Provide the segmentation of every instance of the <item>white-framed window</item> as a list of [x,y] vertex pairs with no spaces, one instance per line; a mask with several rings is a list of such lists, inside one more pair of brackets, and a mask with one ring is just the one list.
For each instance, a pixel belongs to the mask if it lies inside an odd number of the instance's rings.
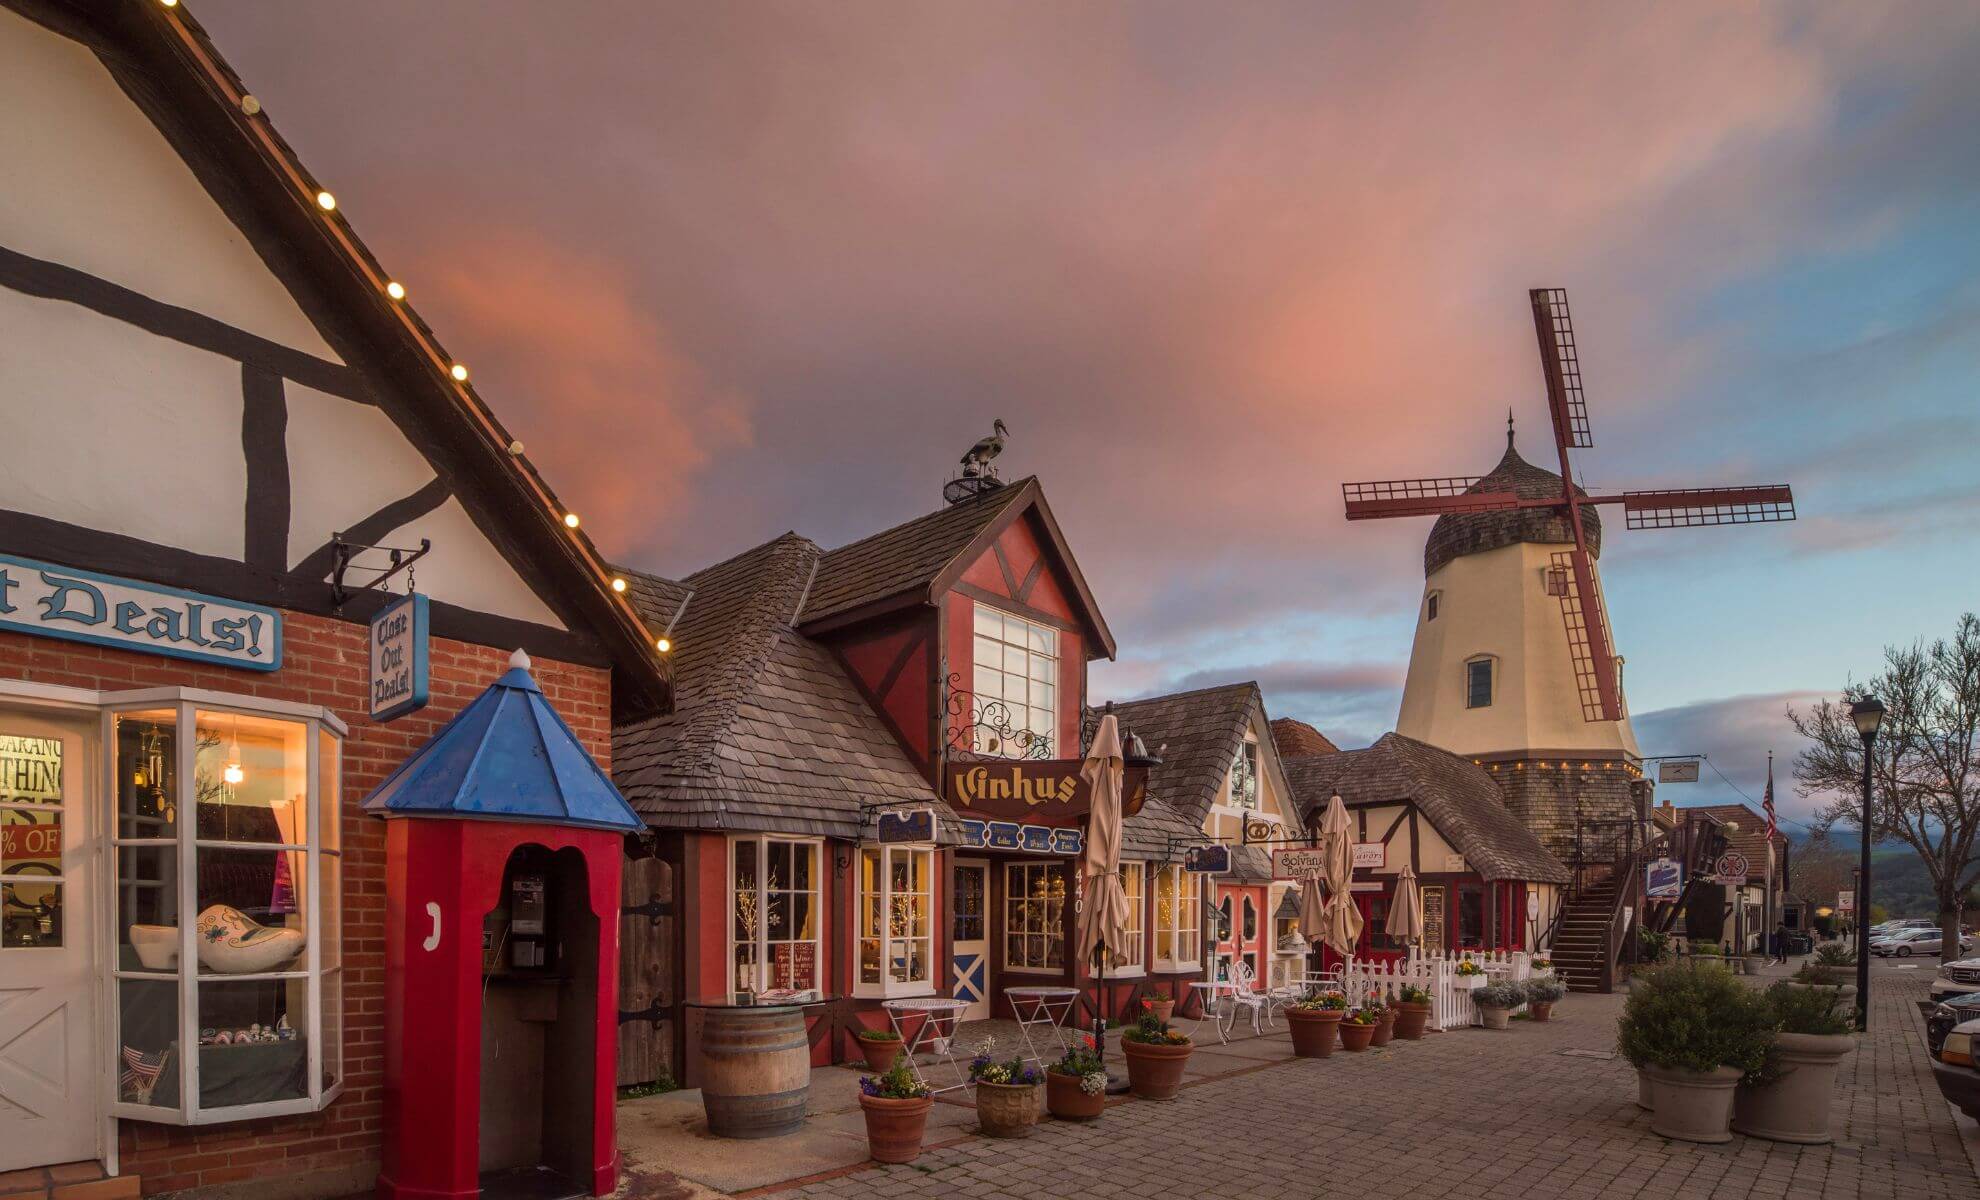
[[1006,970],[1059,973],[1065,968],[1065,913],[1068,874],[1066,864],[1059,862],[1013,862],[1006,865],[1005,919],[1004,928],[1005,964]]
[[[1054,629],[980,603],[974,607],[973,688],[980,711],[974,748],[978,753],[1011,757],[1051,758],[1057,741],[1058,635]],[[1009,726],[1010,735],[997,732],[998,725]]]
[[769,990],[816,994],[821,986],[819,931],[823,920],[819,892],[821,841],[767,837],[744,837],[731,840],[730,888],[732,989],[739,1003]]
[[1257,742],[1247,738],[1240,746],[1229,772],[1229,803],[1232,807],[1246,811],[1256,811],[1260,805],[1259,760],[1260,750]]
[[878,996],[923,995],[933,993],[933,923],[931,882],[934,868],[934,851],[928,847],[905,845],[864,846],[860,851],[858,887],[858,968],[855,991],[857,995]]
[[1119,869],[1123,890],[1127,899],[1127,913],[1124,942],[1118,949],[1124,961],[1118,966],[1109,966],[1109,976],[1131,976],[1145,973],[1145,898],[1146,864],[1138,862],[1122,862]]
[[1183,870],[1180,865],[1166,864],[1155,869],[1155,927],[1153,968],[1160,972],[1174,972],[1198,969],[1201,959],[1201,876]]
[[1495,660],[1488,656],[1478,656],[1465,662],[1466,696],[1466,707],[1471,708],[1489,707],[1493,704],[1495,684]]
[[106,704],[103,729],[113,810],[111,886],[116,910],[111,1061],[117,1076],[112,1115],[177,1124],[209,1124],[313,1111],[329,1105],[342,1091],[341,750],[345,726],[325,709],[174,688]]

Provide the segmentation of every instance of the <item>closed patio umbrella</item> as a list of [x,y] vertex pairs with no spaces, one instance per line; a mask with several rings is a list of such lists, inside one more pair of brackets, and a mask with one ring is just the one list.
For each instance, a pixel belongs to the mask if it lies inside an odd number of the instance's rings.
[[1322,935],[1323,942],[1344,958],[1351,956],[1361,934],[1363,922],[1351,893],[1354,827],[1340,795],[1336,793],[1330,800],[1321,828],[1324,857],[1324,877],[1327,893]]
[[1081,865],[1084,884],[1076,929],[1076,951],[1081,961],[1091,961],[1096,952],[1104,948],[1103,968],[1126,962],[1121,948],[1126,936],[1128,902],[1119,874],[1123,830],[1121,797],[1124,763],[1116,716],[1109,714],[1102,718],[1080,773],[1091,788],[1092,800]]
[[1414,869],[1406,864],[1398,874],[1395,894],[1384,931],[1404,941],[1408,945],[1419,948],[1424,934],[1424,915],[1421,893]]

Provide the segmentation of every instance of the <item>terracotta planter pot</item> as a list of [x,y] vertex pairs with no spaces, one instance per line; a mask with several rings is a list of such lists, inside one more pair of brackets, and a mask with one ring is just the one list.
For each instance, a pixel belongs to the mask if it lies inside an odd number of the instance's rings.
[[871,1157],[878,1162],[898,1164],[912,1162],[921,1152],[927,1117],[933,1102],[932,1097],[893,1099],[868,1096],[862,1093],[859,1098],[866,1124]]
[[1504,1030],[1509,1027],[1510,1009],[1486,1007],[1481,1005],[1478,1009],[1485,1029]]
[[1430,1014],[1430,1005],[1426,1003],[1400,1003],[1394,1007],[1397,1015],[1394,1037],[1406,1040],[1417,1040],[1423,1037],[1426,1031]]
[[1834,1081],[1841,1059],[1856,1048],[1851,1035],[1811,1035],[1782,1032],[1776,1035],[1776,1051],[1782,1073],[1774,1082],[1756,1087],[1740,1086],[1736,1091],[1731,1128],[1743,1134],[1769,1140],[1802,1144],[1825,1144],[1832,1141],[1829,1120]]
[[1177,1000],[1171,997],[1167,998],[1146,997],[1143,1002],[1147,1005],[1147,1011],[1156,1016],[1158,1020],[1165,1024],[1171,1021]]
[[1182,1081],[1186,1062],[1193,1049],[1193,1044],[1169,1045],[1146,1044],[1123,1039],[1122,1048],[1127,1061],[1131,1092],[1139,1098],[1151,1100],[1169,1100],[1175,1097]]
[[1039,1084],[1002,1084],[979,1082],[975,1086],[976,1102],[981,1132],[986,1136],[997,1138],[1022,1138],[1030,1136],[1039,1119]]
[[1379,1047],[1389,1044],[1393,1036],[1397,1021],[1397,1014],[1395,1009],[1391,1007],[1384,1010],[1384,1014],[1376,1026],[1371,1045]]
[[1529,1017],[1536,1022],[1544,1022],[1549,1021],[1554,1002],[1536,1001],[1530,1001],[1528,1005]]
[[1731,1141],[1730,1120],[1736,1089],[1742,1073],[1738,1068],[1721,1066],[1705,1073],[1654,1067],[1647,1068],[1653,1105],[1651,1127],[1654,1133],[1677,1140],[1713,1144]]
[[1305,1058],[1324,1058],[1330,1056],[1336,1044],[1336,1030],[1340,1026],[1342,1015],[1341,1011],[1329,1011],[1289,1009],[1284,1014],[1288,1021],[1295,1056]]
[[895,1037],[890,1040],[882,1041],[859,1038],[857,1040],[869,1070],[876,1074],[883,1074],[891,1068],[903,1047],[902,1039]]
[[1361,1052],[1367,1050],[1371,1044],[1377,1029],[1376,1025],[1360,1025],[1344,1022],[1339,1025],[1339,1035],[1342,1049],[1352,1052]]
[[1049,1112],[1057,1119],[1082,1121],[1096,1119],[1105,1113],[1105,1094],[1088,1094],[1082,1089],[1080,1077],[1048,1071],[1046,1075],[1046,1101]]

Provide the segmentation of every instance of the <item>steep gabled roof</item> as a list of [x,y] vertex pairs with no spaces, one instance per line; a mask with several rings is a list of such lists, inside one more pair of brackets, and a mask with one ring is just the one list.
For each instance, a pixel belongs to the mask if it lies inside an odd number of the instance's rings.
[[184,5],[79,3],[75,0],[7,0],[22,16],[88,46],[122,89],[184,159],[209,194],[332,342],[359,347],[374,396],[449,482],[483,532],[526,578],[548,582],[546,600],[565,620],[598,636],[614,667],[613,705],[620,716],[663,709],[668,699],[667,666],[632,606],[610,588],[608,567],[583,531],[564,526],[565,508],[470,384],[449,374],[455,360],[408,302],[391,300],[385,289],[392,277],[360,239],[340,206],[326,212],[316,201],[322,188],[278,132],[242,81]]
[[1112,657],[1116,645],[1034,477],[1026,477],[825,553],[801,622],[806,633],[817,634],[901,608],[931,603],[952,588],[1011,522],[1034,513],[1042,541],[1071,584],[1087,632],[1089,657]]
[[677,582],[626,571],[636,603],[662,610],[684,593],[687,602],[673,626],[676,703],[672,714],[614,728],[614,776],[630,803],[656,827],[811,833],[857,839],[868,817],[861,805],[894,802],[932,805],[946,820],[952,816],[926,780],[919,775],[829,651],[792,628],[819,563],[820,551],[809,539],[789,533]]
[[1289,717],[1281,717],[1271,720],[1271,733],[1278,752],[1283,758],[1302,757],[1339,752],[1339,747],[1311,724]]
[[1484,879],[1568,883],[1568,870],[1506,806],[1497,784],[1475,762],[1391,731],[1366,749],[1288,760],[1284,763],[1302,814],[1311,823],[1337,790],[1349,806],[1411,801]]
[[[1709,804],[1665,809],[1678,818],[1687,813],[1702,814],[1719,823],[1721,835],[1725,837],[1728,850],[1739,853],[1747,859],[1750,879],[1764,879],[1766,872],[1767,852],[1766,821],[1764,815],[1743,803]],[[1788,845],[1787,836],[1777,831],[1773,841],[1778,849],[1777,862],[1785,861]],[[1737,830],[1726,830],[1727,824],[1737,824]]]

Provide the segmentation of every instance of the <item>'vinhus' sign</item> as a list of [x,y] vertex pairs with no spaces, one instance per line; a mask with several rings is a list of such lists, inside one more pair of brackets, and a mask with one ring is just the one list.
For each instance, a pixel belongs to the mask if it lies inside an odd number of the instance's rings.
[[[1036,822],[1071,822],[1085,817],[1091,809],[1092,790],[1080,773],[1083,761],[1075,759],[1041,760],[1004,760],[958,759],[947,763],[945,797],[963,813]],[[1125,769],[1122,790],[1123,817],[1138,813],[1146,793],[1147,768],[1138,766]]]
[[0,555],[0,628],[260,671],[273,671],[281,665],[282,620],[277,610],[29,560]]

